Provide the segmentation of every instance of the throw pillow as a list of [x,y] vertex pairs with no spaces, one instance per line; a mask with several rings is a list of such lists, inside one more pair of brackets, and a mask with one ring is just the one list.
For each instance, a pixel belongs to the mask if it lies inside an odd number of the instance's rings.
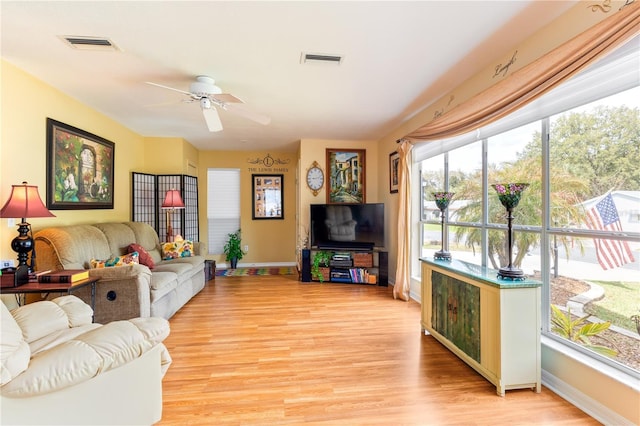
[[193,254],[193,242],[189,240],[184,240],[178,241],[164,243],[162,246],[163,260],[169,260],[174,259],[182,257],[191,257]]
[[139,255],[136,251],[132,253],[120,256],[106,260],[101,260],[91,259],[90,264],[92,269],[98,269],[110,267],[128,266],[139,263]]
[[151,269],[155,268],[155,262],[151,256],[141,245],[133,243],[128,246],[128,253],[132,253],[137,252],[139,256],[139,264],[145,265]]

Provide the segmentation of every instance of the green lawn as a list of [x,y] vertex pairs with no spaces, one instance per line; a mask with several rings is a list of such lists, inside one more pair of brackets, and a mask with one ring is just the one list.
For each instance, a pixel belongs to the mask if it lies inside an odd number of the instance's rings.
[[594,281],[593,282],[603,287],[605,291],[605,296],[600,300],[592,302],[585,306],[585,311],[601,319],[610,321],[614,325],[636,332],[636,324],[629,318],[633,315],[640,315],[640,283],[634,282],[616,282]]
[[[462,243],[459,244],[452,240],[451,236],[455,234],[457,226],[451,226],[449,231],[450,235],[449,250],[462,251],[473,251],[468,247],[467,247]],[[441,225],[431,224],[425,224],[423,229],[430,231],[435,231],[439,232],[438,237],[438,242],[440,239]],[[425,241],[423,245],[423,249],[433,249],[438,250],[442,247],[440,241],[436,244],[432,244],[432,241]]]

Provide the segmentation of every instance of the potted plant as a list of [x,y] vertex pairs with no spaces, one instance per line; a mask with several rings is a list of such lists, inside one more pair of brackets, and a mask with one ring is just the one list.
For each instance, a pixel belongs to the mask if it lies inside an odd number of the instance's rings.
[[238,260],[243,258],[243,252],[241,248],[241,231],[239,228],[236,232],[228,234],[228,239],[225,244],[223,248],[224,253],[226,256],[226,260],[231,262],[231,268],[236,269]]
[[[332,253],[328,251],[317,251],[314,255],[312,264],[311,269],[312,278],[314,278],[321,282],[325,281],[325,273],[328,280],[329,273],[327,272],[332,255]],[[325,272],[322,270],[326,268]]]

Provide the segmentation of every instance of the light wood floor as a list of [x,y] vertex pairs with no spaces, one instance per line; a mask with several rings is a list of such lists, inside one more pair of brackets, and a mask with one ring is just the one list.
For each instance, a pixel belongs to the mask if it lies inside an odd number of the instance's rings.
[[533,424],[589,425],[597,422],[544,387],[540,395],[528,390],[508,391],[505,397],[498,397],[493,386],[431,337],[420,333],[420,307],[418,303],[394,300],[390,288],[363,285],[300,283],[295,276],[262,276],[258,277],[217,277],[170,320],[172,332],[166,344],[174,360],[163,381],[163,425],[270,425],[293,424],[338,425],[431,425],[448,424],[473,425]]

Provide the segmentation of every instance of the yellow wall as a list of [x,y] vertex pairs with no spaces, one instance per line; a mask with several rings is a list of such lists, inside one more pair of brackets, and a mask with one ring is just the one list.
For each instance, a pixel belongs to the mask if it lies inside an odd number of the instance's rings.
[[[299,159],[300,157],[299,177],[300,187],[299,196],[300,218],[298,229],[299,238],[309,231],[310,209],[310,204],[322,204],[327,202],[326,192],[328,180],[326,162],[326,149],[365,149],[365,201],[369,203],[380,202],[378,179],[380,172],[378,165],[378,144],[372,141],[327,140],[313,139],[304,139],[300,141]],[[315,160],[321,166],[325,176],[325,184],[316,197],[306,185],[306,173]]]
[[198,166],[199,152],[193,145],[181,138],[169,138],[149,137],[145,139],[144,162],[144,172],[152,174],[184,174],[194,176],[198,176]]
[[[114,195],[114,210],[54,210],[55,218],[28,219],[34,231],[48,226],[113,221],[125,221],[130,219],[130,172],[144,170],[144,139],[123,126],[25,73],[4,60],[0,64],[1,76],[1,95],[0,172],[0,202],[4,203],[9,196],[12,184],[20,184],[23,180],[38,186],[42,200],[46,203],[46,118],[49,117],[107,139],[115,144]],[[16,259],[16,253],[11,250],[10,242],[17,234],[17,227],[8,227],[8,219],[0,219],[0,259]]]
[[[0,144],[0,199],[3,204],[10,194],[11,185],[26,181],[39,187],[41,198],[46,201],[46,118],[50,117],[110,140],[115,144],[115,190],[114,209],[86,210],[54,210],[55,218],[29,219],[34,231],[50,226],[130,220],[131,171],[156,174],[180,173],[198,176],[200,185],[200,240],[206,239],[207,232],[206,207],[206,172],[208,167],[232,167],[241,169],[243,198],[242,211],[243,245],[248,244],[250,248],[242,263],[294,263],[296,259],[297,179],[297,155],[293,153],[243,152],[200,152],[185,140],[178,138],[141,137],[123,126],[22,71],[6,61],[2,61],[0,70],[2,78],[2,124]],[[284,220],[251,220],[251,173],[271,173],[284,174]],[[17,226],[7,227],[8,219],[1,219],[0,224],[0,259],[15,259],[16,255],[10,248],[10,242],[17,234]],[[285,165],[269,168],[249,163],[250,159],[263,158],[268,155],[289,163]],[[367,189],[367,198],[376,197],[376,186],[372,182]],[[367,155],[367,163],[376,158],[375,149]],[[12,160],[21,158],[28,163],[27,168]],[[326,147],[340,147],[340,142],[327,142]],[[319,162],[324,164],[324,147],[319,155]],[[362,142],[348,145],[353,148],[363,148]],[[207,256],[222,261],[221,256]]]
[[[205,239],[208,233],[207,214],[207,196],[206,192],[207,172],[209,168],[223,168],[240,170],[242,246],[249,245],[249,251],[239,263],[242,267],[254,264],[271,264],[284,263],[293,264],[296,259],[296,235],[295,231],[296,215],[296,177],[297,155],[293,152],[239,151],[201,151],[199,157],[199,185],[200,231],[201,239]],[[284,219],[252,220],[252,174],[284,174],[283,184],[284,194],[283,204]],[[207,256],[221,263],[227,263],[223,254]],[[256,164],[255,160],[264,160],[267,156],[277,161],[269,168],[269,160]]]

